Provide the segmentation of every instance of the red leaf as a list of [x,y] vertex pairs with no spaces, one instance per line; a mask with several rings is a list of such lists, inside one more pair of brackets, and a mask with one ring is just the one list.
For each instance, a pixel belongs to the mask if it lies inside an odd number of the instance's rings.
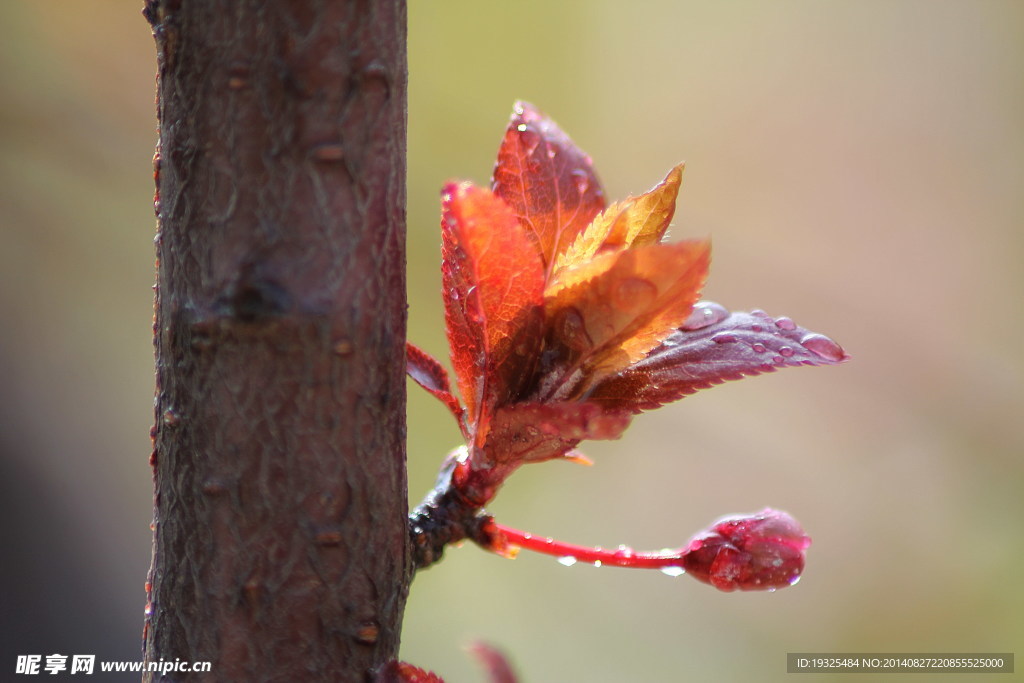
[[603,191],[592,167],[592,162],[554,122],[529,103],[517,102],[499,152],[492,182],[492,191],[509,205],[522,224],[536,239],[540,247],[546,272],[550,271],[557,255],[564,252],[605,206]]
[[465,434],[462,406],[456,397],[452,394],[447,372],[443,366],[432,356],[408,341],[406,346],[407,360],[407,374],[418,384],[444,403],[453,414]]
[[486,189],[465,183],[446,185],[443,196],[442,242],[442,278],[448,336],[458,386],[466,405],[469,430],[481,438],[494,407],[514,399],[531,373],[542,339],[543,315],[543,267],[538,250],[507,205]]
[[800,327],[785,317],[775,319],[760,311],[749,313],[731,313],[713,302],[702,302],[696,305],[688,321],[643,359],[620,373],[598,384],[587,400],[607,406],[637,412],[654,408],[713,385],[790,366],[837,364],[849,358],[840,346],[829,338]]

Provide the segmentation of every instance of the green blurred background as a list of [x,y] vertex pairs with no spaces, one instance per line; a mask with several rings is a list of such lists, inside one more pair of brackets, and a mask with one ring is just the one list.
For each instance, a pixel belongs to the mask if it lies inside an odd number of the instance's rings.
[[[645,191],[681,158],[688,164],[673,236],[713,236],[715,260],[706,296],[736,310],[759,307],[835,337],[855,358],[840,368],[793,370],[720,387],[637,419],[623,440],[588,445],[593,469],[555,463],[528,467],[511,480],[491,510],[505,523],[580,543],[654,548],[679,544],[719,515],[776,506],[796,514],[815,540],[801,585],[772,594],[723,594],[682,576],[560,564],[525,554],[512,563],[467,545],[415,579],[406,616],[402,657],[458,681],[484,680],[465,644],[482,639],[509,652],[524,681],[784,680],[786,651],[1019,651],[1024,638],[1024,428],[1022,424],[1024,249],[1024,3],[998,0],[492,3],[414,0],[410,3],[409,222],[410,339],[446,358],[439,284],[438,189],[450,176],[486,182],[514,98],[529,99],[552,115],[593,158],[611,199]],[[99,659],[137,659],[150,548],[151,484],[148,429],[152,420],[152,150],[155,139],[153,43],[138,0],[0,2],[0,624],[0,680],[12,676],[14,654],[95,653]],[[441,404],[410,387],[409,476],[412,503],[429,488],[442,455],[459,439]]]

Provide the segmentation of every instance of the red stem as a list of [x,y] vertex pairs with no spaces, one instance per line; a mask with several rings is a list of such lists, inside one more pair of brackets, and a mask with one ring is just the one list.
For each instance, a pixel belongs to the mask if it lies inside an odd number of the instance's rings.
[[508,527],[492,520],[490,530],[495,532],[510,545],[562,558],[572,558],[579,562],[590,563],[599,566],[612,566],[649,569],[681,568],[686,549],[651,551],[636,551],[623,545],[613,550],[598,547],[584,547],[555,540],[549,537],[543,537]]

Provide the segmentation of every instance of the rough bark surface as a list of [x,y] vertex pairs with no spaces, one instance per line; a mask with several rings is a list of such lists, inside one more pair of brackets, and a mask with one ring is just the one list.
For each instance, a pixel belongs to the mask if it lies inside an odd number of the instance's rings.
[[145,680],[358,681],[396,654],[411,565],[408,537],[404,438],[406,29],[404,0],[148,0],[145,11],[157,37],[160,140],[156,157],[158,273],[155,328],[157,386],[153,463],[155,482],[154,542],[144,639],[147,662],[212,662],[210,674],[149,673]]

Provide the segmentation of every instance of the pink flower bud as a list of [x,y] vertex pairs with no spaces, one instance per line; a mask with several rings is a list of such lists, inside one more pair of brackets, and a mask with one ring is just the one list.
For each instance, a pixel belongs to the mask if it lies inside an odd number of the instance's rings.
[[805,552],[811,541],[796,520],[784,512],[768,508],[756,514],[731,516],[720,519],[708,530],[694,537],[688,545],[682,559],[682,565],[687,573],[723,591],[744,590],[773,590],[796,583],[804,567]]

